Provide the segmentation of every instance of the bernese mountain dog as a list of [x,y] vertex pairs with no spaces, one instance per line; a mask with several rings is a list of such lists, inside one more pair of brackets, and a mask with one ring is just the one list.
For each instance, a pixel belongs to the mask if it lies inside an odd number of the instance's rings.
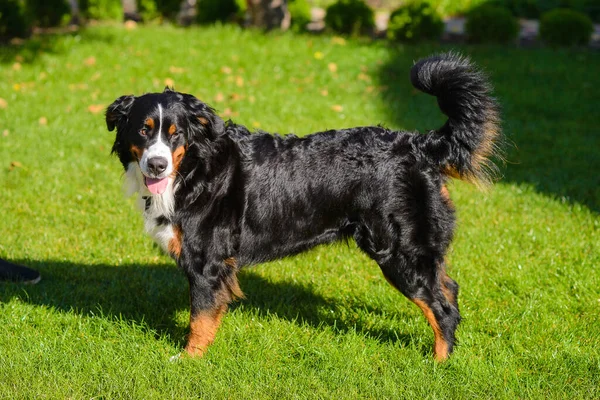
[[411,69],[411,83],[421,91],[436,96],[441,110],[449,118],[441,128],[424,133],[389,130],[379,126],[323,131],[303,137],[274,135],[262,132],[252,133],[243,126],[221,120],[211,107],[191,95],[166,89],[161,93],[122,96],[106,109],[108,131],[117,130],[112,150],[121,160],[130,192],[138,194],[146,230],[164,250],[172,256],[188,278],[191,304],[190,331],[185,350],[191,355],[203,355],[214,339],[221,320],[231,301],[242,296],[236,275],[242,267],[292,255],[321,244],[352,237],[359,247],[378,264],[388,282],[420,308],[434,331],[434,359],[445,360],[453,350],[460,315],[457,301],[458,285],[446,272],[445,255],[451,242],[455,225],[455,212],[446,185],[451,176],[477,183],[486,183],[496,169],[491,159],[496,155],[501,137],[497,106],[486,78],[468,59],[452,52],[420,60]]

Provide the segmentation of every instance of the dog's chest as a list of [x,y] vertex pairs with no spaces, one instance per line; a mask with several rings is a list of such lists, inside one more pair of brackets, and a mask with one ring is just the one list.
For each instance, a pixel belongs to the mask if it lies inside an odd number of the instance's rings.
[[139,208],[143,214],[145,230],[164,251],[168,252],[171,241],[175,236],[175,233],[171,221],[172,216],[174,212],[174,186],[172,181],[169,183],[165,192],[159,195],[152,195],[147,189],[143,183],[143,177],[137,163],[132,163],[127,170],[126,175],[126,188],[128,194],[138,193],[137,202]]
[[168,252],[169,246],[171,241],[175,235],[173,227],[170,220],[170,216],[165,213],[165,208],[164,204],[160,204],[162,199],[143,196],[141,199],[143,202],[144,211],[143,212],[145,230],[164,251]]

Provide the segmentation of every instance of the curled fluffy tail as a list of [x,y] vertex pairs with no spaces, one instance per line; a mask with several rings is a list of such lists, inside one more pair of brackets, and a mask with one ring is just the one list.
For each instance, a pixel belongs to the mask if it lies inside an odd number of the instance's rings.
[[498,171],[491,158],[499,155],[499,147],[502,137],[499,125],[499,114],[497,102],[490,94],[492,89],[484,75],[466,58],[453,53],[447,53],[418,61],[411,70],[411,81],[416,88],[426,93],[436,96],[441,111],[449,117],[446,123],[439,129],[421,137],[420,146],[431,160],[439,165],[445,174],[469,181],[484,186],[492,182]]

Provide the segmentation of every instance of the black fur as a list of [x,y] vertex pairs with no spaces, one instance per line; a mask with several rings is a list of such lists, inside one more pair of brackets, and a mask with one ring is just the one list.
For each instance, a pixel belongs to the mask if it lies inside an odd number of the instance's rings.
[[437,97],[441,110],[450,118],[441,128],[424,134],[388,130],[380,127],[366,127],[320,132],[302,138],[249,132],[245,127],[231,123],[224,124],[211,108],[192,96],[168,90],[160,94],[121,97],[107,109],[107,128],[118,128],[113,150],[126,168],[133,158],[129,149],[132,143],[140,143],[137,132],[147,115],[160,103],[183,130],[186,151],[175,178],[175,213],[161,221],[177,227],[181,233],[181,249],[171,253],[189,278],[192,316],[224,308],[235,296],[235,274],[240,267],[299,253],[316,245],[353,237],[359,247],[377,262],[388,281],[423,309],[436,334],[435,357],[444,360],[452,350],[460,317],[457,301],[458,285],[446,275],[444,260],[455,226],[455,212],[444,185],[451,174],[470,180],[485,180],[499,136],[497,108],[485,79],[468,60],[453,54],[445,54],[420,61],[412,68],[411,79],[414,86]]

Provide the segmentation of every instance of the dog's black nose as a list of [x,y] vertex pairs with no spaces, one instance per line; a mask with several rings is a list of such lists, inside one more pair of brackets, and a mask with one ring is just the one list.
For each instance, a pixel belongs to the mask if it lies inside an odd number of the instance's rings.
[[159,175],[165,171],[168,165],[168,161],[166,158],[160,157],[153,157],[148,160],[148,168],[150,172],[156,175]]

